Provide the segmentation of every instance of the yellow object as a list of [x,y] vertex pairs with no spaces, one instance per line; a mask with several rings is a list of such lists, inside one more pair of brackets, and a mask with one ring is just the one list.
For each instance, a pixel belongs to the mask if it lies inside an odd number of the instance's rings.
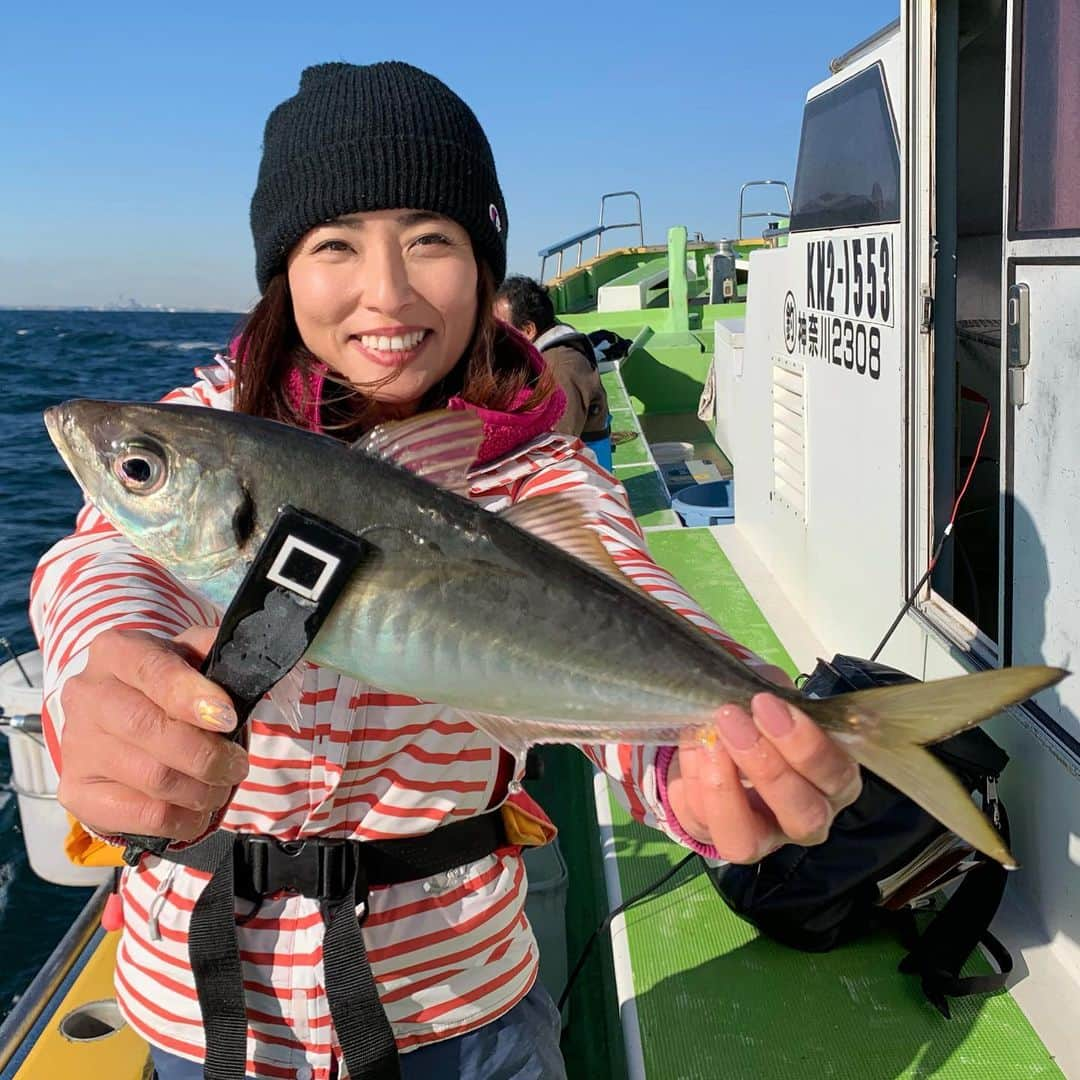
[[523,791],[508,798],[500,808],[507,839],[512,844],[527,847],[535,847],[542,846],[552,841],[557,834],[557,830],[536,802]]
[[64,851],[71,862],[79,866],[94,867],[116,867],[123,866],[123,849],[91,835],[75,818],[68,814],[69,831],[64,843]]
[[93,1002],[110,1002],[113,998],[113,973],[120,934],[107,934],[102,939],[15,1074],[14,1080],[60,1080],[64,1078],[84,1078],[88,1080],[143,1080],[153,1074],[147,1045],[126,1023],[115,1031],[90,1040],[74,1041],[61,1033],[60,1026],[73,1010]]

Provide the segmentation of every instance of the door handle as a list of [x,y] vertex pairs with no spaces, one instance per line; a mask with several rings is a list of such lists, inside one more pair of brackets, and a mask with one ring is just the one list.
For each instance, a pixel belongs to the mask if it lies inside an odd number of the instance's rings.
[[1025,283],[1017,283],[1010,286],[1007,299],[1006,328],[1007,393],[1009,402],[1018,407],[1027,403],[1027,370],[1030,359],[1030,299],[1029,286]]

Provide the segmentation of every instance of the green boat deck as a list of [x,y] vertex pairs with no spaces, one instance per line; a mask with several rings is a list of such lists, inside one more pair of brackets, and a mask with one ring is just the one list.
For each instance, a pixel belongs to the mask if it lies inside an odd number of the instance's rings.
[[[658,1080],[731,1078],[873,1080],[918,1077],[1010,1079],[1063,1076],[1009,993],[955,999],[949,1021],[925,1001],[915,980],[896,971],[904,951],[891,936],[875,936],[825,954],[804,954],[770,942],[729,911],[695,862],[660,891],[629,910],[594,949],[572,993],[563,1043],[570,1079],[631,1076]],[[604,376],[618,441],[613,464],[655,556],[729,633],[794,676],[792,661],[724,554],[712,529],[681,528],[659,471],[649,455],[640,419],[646,408],[634,389],[647,390],[651,408],[659,396],[667,412],[692,416],[703,371],[711,355],[711,335],[702,330],[696,358],[684,343],[666,349],[660,343]],[[555,819],[571,877],[566,912],[571,968],[590,934],[614,903],[604,884],[603,857],[614,858],[622,899],[644,890],[687,854],[661,834],[635,823],[609,793],[599,817],[610,821],[605,834],[598,824],[592,767],[574,747],[547,747],[545,777],[529,787]],[[624,1042],[619,1013],[619,988],[625,999],[621,1011],[635,1016],[640,1035]],[[611,941],[614,937],[630,965],[616,977]],[[658,396],[649,384],[661,370],[670,381]],[[969,965],[970,973],[991,970],[979,955]],[[639,323],[654,313],[636,312]]]

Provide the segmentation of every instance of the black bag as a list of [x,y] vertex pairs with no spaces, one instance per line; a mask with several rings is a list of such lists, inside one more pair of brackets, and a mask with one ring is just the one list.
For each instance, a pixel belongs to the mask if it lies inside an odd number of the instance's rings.
[[[949,1013],[947,998],[999,989],[1013,965],[1010,955],[987,930],[1002,898],[1007,872],[1000,864],[969,847],[906,796],[865,768],[863,790],[856,801],[836,816],[826,843],[808,848],[787,844],[754,865],[710,865],[709,876],[728,906],[770,938],[803,951],[827,951],[883,925],[896,929],[909,952],[899,970],[920,975],[925,996],[947,1017]],[[1007,819],[995,785],[1009,757],[981,728],[973,728],[928,748],[974,793],[981,795],[983,809],[1008,842]],[[916,679],[883,664],[838,655],[830,662],[820,661],[801,689],[816,698]],[[1001,970],[999,974],[960,978],[960,969],[981,940]],[[920,933],[913,912],[930,906],[941,888],[960,879],[959,885]]]
[[613,361],[621,359],[627,355],[633,342],[611,330],[601,329],[590,332],[586,335],[592,347],[596,360]]

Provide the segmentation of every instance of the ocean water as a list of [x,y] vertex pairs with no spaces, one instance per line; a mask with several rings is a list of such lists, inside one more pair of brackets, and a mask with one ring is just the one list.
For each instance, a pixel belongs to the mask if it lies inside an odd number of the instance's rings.
[[[42,552],[71,529],[82,497],[46,434],[40,414],[47,406],[75,396],[152,401],[174,387],[192,382],[192,368],[208,360],[227,343],[242,317],[236,314],[194,313],[43,311],[0,310],[0,549],[4,565],[0,577],[0,632],[19,652],[35,647],[26,614],[29,578]],[[0,959],[0,1020],[6,1014],[39,969],[89,895],[89,890],[53,886],[38,879],[30,870],[24,852],[15,797],[11,791],[7,740],[0,736]]]

